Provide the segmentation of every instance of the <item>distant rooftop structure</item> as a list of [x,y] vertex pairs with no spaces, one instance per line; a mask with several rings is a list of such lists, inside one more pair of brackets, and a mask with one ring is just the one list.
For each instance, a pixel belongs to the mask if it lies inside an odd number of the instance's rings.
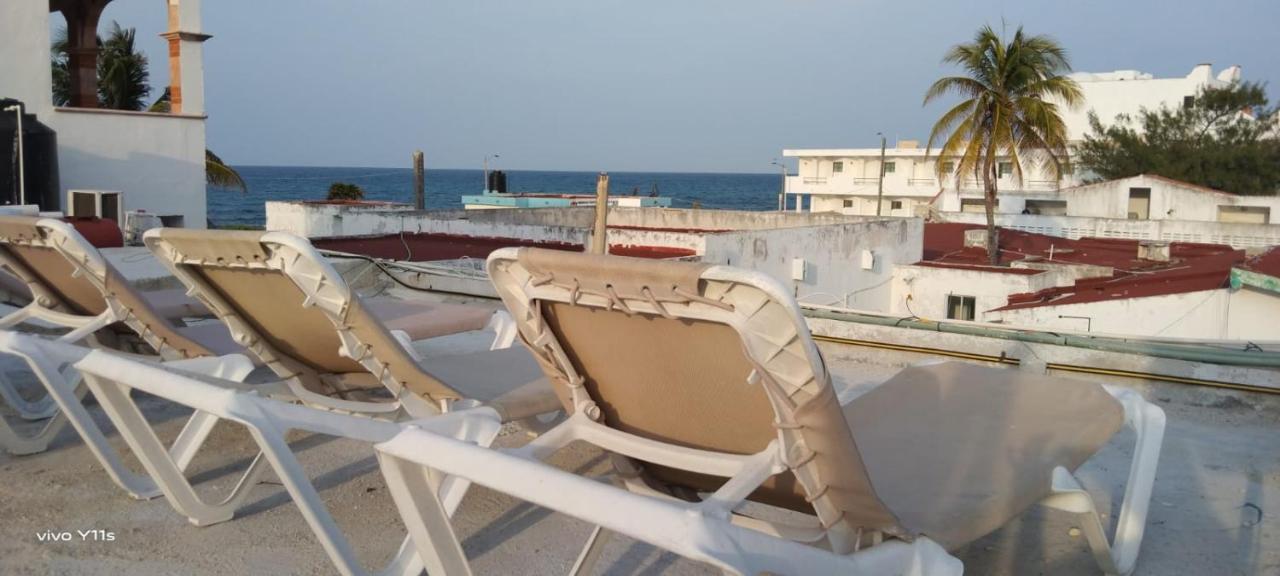
[[1072,141],[1082,140],[1089,130],[1088,113],[1095,112],[1104,124],[1113,123],[1118,114],[1137,114],[1140,110],[1182,106],[1206,87],[1221,88],[1237,82],[1241,79],[1241,66],[1230,66],[1214,74],[1212,64],[1203,63],[1194,67],[1187,75],[1180,77],[1158,78],[1151,74],[1133,70],[1122,70],[1100,73],[1080,72],[1069,75],[1082,87],[1086,104],[1075,110],[1063,107],[1062,114]]

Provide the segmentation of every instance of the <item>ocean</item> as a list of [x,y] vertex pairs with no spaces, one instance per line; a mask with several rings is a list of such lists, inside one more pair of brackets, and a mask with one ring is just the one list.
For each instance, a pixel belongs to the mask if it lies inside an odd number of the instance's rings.
[[[209,188],[207,196],[209,220],[216,226],[261,226],[265,223],[264,202],[271,200],[323,200],[331,182],[355,183],[365,191],[365,199],[413,203],[412,169],[382,168],[244,166],[236,168],[248,185],[248,192]],[[703,208],[751,210],[776,209],[780,175],[772,174],[610,172],[610,193],[616,195],[649,194],[655,187],[660,195],[672,198],[674,207],[690,207],[696,202]],[[514,192],[568,193],[595,194],[596,172],[506,170],[508,190]],[[462,209],[460,197],[465,194],[479,194],[483,187],[483,172],[479,170],[427,170],[425,180],[427,209]]]

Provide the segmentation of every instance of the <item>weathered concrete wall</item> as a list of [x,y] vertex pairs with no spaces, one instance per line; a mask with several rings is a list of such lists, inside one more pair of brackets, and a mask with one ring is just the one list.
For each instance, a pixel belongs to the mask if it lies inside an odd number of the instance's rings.
[[[896,265],[918,262],[922,256],[923,222],[918,219],[884,219],[824,226],[744,231],[707,235],[704,261],[733,265],[765,272],[791,287],[798,300],[821,304],[836,304],[853,308],[884,311],[888,309],[892,292],[892,271]],[[792,280],[793,259],[805,260],[805,280]],[[869,251],[874,261],[869,269],[863,269],[863,257]]]
[[[997,226],[1023,231],[1075,239],[1086,237],[1118,238],[1223,244],[1239,248],[1260,247],[1280,244],[1280,225],[1268,225],[1168,220],[1135,220],[1104,218],[1008,214],[997,214]],[[976,213],[946,212],[941,215],[944,221],[985,225],[985,215]]]
[[[594,220],[594,208],[549,208],[518,210],[416,211],[405,205],[363,205],[290,202],[267,202],[266,206],[267,228],[313,237],[398,233],[407,223],[428,220],[463,220],[500,226],[523,225],[590,228]],[[609,210],[609,226],[643,228],[685,232],[789,228],[868,221],[872,218],[837,214],[617,207]]]
[[943,268],[928,266],[898,265],[893,272],[893,296],[887,312],[908,316],[913,315],[929,319],[946,319],[948,295],[975,297],[975,318],[981,318],[981,312],[1006,305],[1010,294],[1030,292],[1053,286],[1057,274],[1048,271],[1033,275],[988,272],[975,270]]
[[1221,289],[1168,295],[1051,306],[1045,306],[986,313],[980,317],[985,320],[1052,329],[1057,328],[1100,333],[1205,339],[1274,341],[1280,340],[1280,297],[1246,288],[1239,290]]

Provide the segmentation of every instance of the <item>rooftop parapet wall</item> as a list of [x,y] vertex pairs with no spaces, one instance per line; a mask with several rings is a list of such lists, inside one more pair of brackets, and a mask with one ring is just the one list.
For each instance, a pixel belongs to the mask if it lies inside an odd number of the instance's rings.
[[[1265,247],[1280,244],[1280,225],[1166,220],[1132,220],[1107,218],[1007,214],[996,214],[996,223],[999,227],[1072,239],[1085,237],[1116,238],[1228,245],[1237,248]],[[985,224],[985,215],[979,213],[943,212],[940,217],[947,222],[973,224]]]
[[[594,208],[544,208],[536,209],[415,211],[409,205],[380,203],[340,204],[321,202],[266,202],[267,229],[287,231],[307,237],[320,237],[398,233],[406,226],[428,226],[427,221],[466,220],[477,224],[543,226],[590,229],[594,220]],[[834,213],[811,213],[616,207],[609,210],[609,223],[611,227],[706,233],[736,230],[753,230],[787,228],[870,221],[873,217],[843,215]]]

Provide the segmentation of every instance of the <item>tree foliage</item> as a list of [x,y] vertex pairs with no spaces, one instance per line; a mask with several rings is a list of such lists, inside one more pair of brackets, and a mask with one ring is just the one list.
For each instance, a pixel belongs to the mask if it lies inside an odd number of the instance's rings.
[[1186,106],[1140,111],[1136,116],[1120,115],[1111,125],[1104,125],[1095,113],[1090,116],[1091,130],[1077,150],[1077,164],[1089,173],[1092,180],[1108,180],[1144,174],[1154,174],[1243,195],[1276,194],[1280,189],[1280,137],[1277,133],[1277,108],[1270,106],[1262,84],[1243,82],[1226,87],[1202,89]]
[[232,189],[239,189],[242,193],[247,192],[247,186],[240,174],[210,150],[206,149],[206,178],[207,184],[215,188]]
[[327,198],[329,200],[361,200],[365,196],[363,191],[357,184],[338,182],[333,182],[329,188]]
[[[97,66],[97,88],[98,104],[101,108],[136,111],[146,108],[146,101],[151,92],[149,81],[149,65],[147,56],[136,49],[136,29],[123,27],[113,21],[110,34],[106,39],[98,37],[97,42],[100,48]],[[68,33],[65,27],[58,30],[51,46],[52,57],[53,103],[59,106],[71,105],[71,77]]]
[[[955,45],[946,53],[943,62],[961,67],[962,75],[939,78],[928,90],[923,101],[926,105],[945,96],[959,96],[962,100],[950,108],[934,125],[928,141],[929,150],[940,144],[939,157],[953,160],[956,182],[969,175],[983,182],[988,231],[988,253],[991,264],[999,263],[994,216],[997,194],[998,160],[1007,159],[1012,164],[1014,181],[1021,182],[1024,162],[1047,163],[1050,176],[1057,177],[1066,167],[1068,156],[1066,127],[1060,115],[1058,101],[1074,107],[1082,100],[1081,90],[1075,81],[1064,75],[1071,70],[1066,52],[1054,39],[1041,35],[1026,35],[1020,26],[1008,42],[988,25],[977,31],[972,42]],[[937,162],[939,178],[945,177],[944,162]]]

